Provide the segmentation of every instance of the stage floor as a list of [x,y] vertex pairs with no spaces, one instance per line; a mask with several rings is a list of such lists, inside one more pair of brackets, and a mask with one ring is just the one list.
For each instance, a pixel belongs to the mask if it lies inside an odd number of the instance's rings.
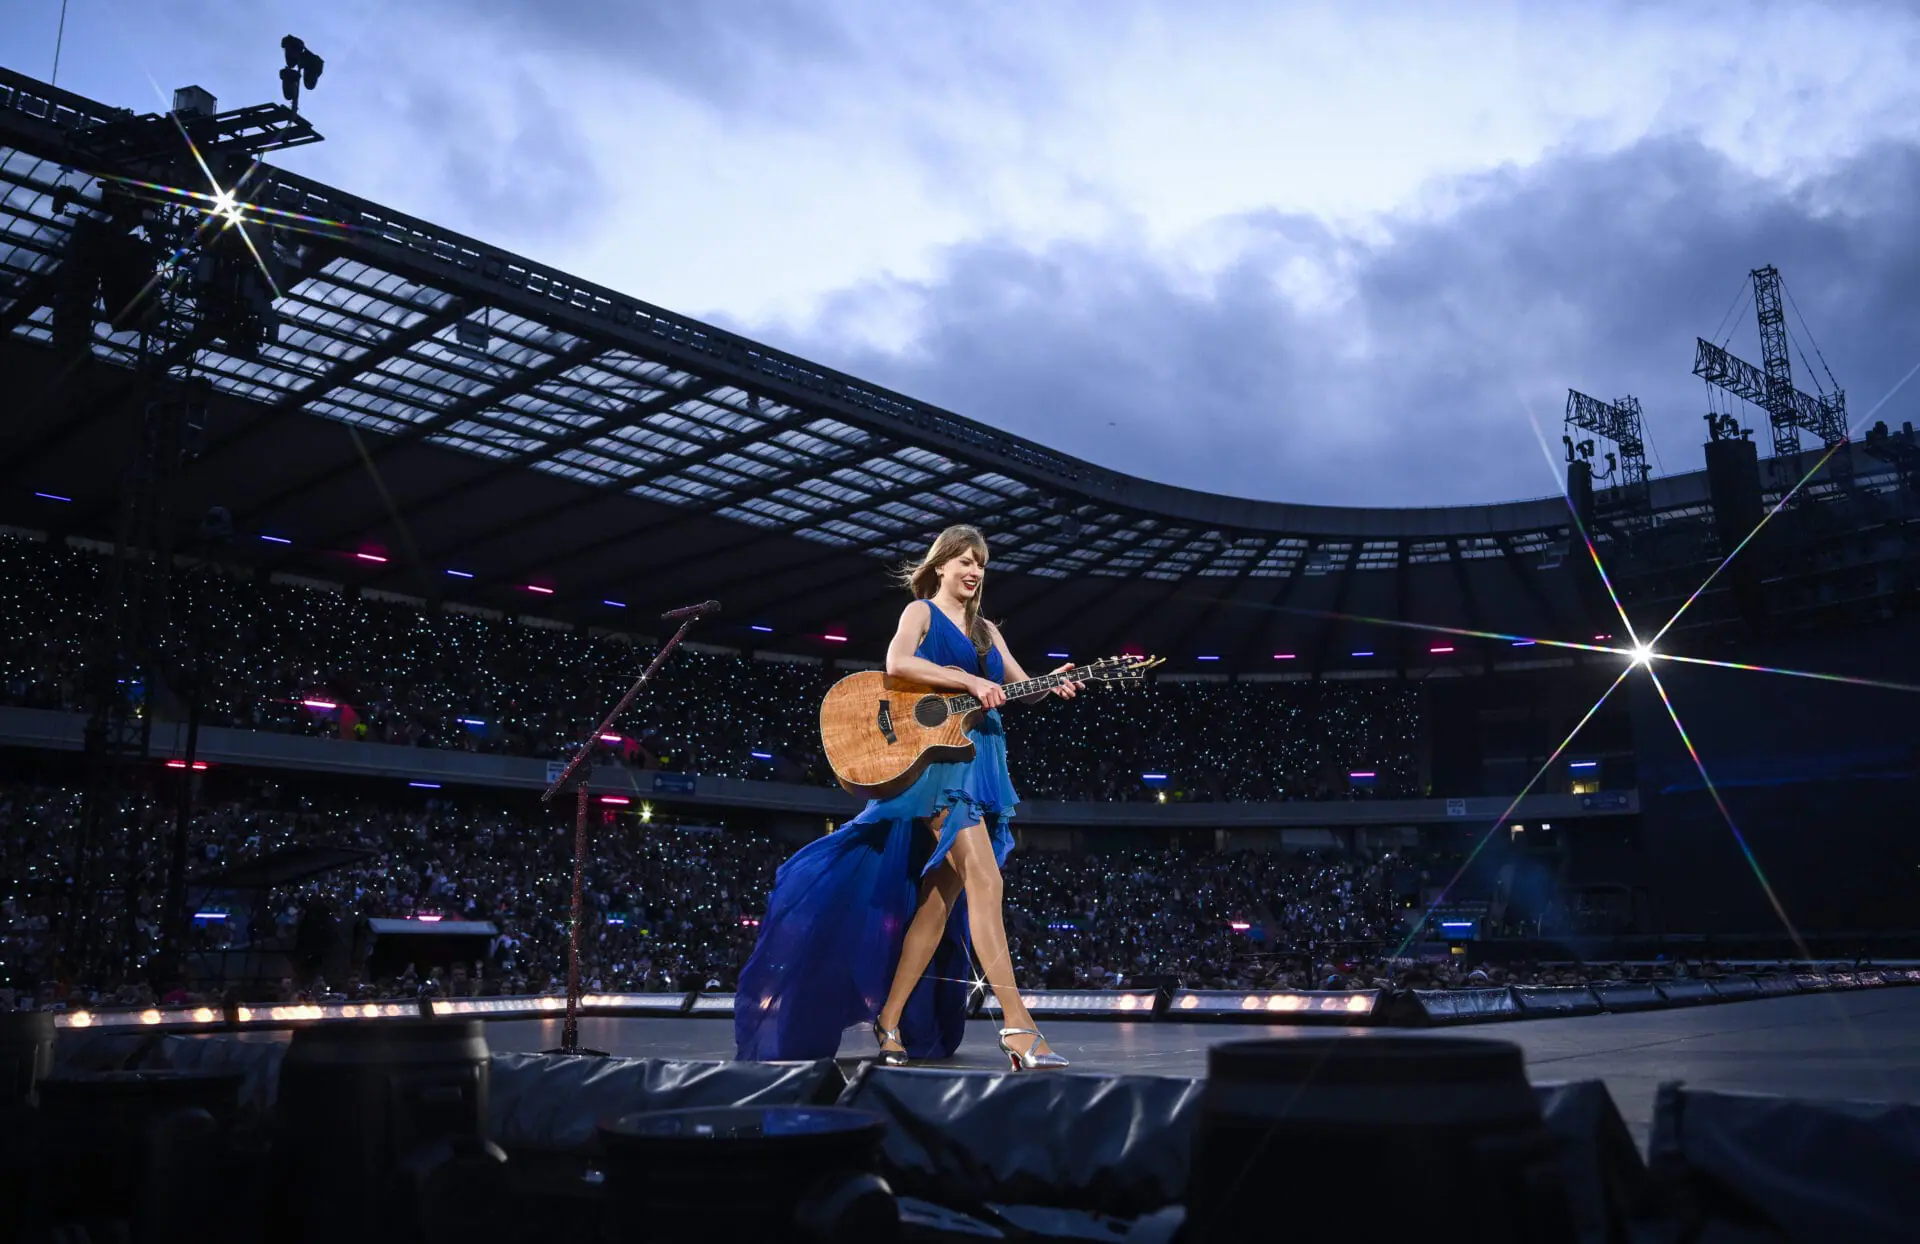
[[[1603,1079],[1644,1151],[1658,1083],[1679,1079],[1696,1088],[1778,1094],[1805,1098],[1920,1101],[1920,987],[1797,996],[1654,1012],[1524,1020],[1449,1028],[1443,1032],[1513,1041],[1522,1048],[1535,1083]],[[1345,1033],[1359,1040],[1378,1030],[1227,1023],[1054,1021],[1044,1025],[1051,1045],[1074,1062],[1071,1071],[1204,1077],[1209,1046],[1249,1038]],[[580,1044],[618,1056],[723,1059],[732,1057],[732,1024],[728,1019],[582,1017]],[[496,1021],[487,1026],[494,1051],[538,1051],[559,1045],[560,1020]],[[1005,1070],[990,1020],[973,1022],[957,1058],[942,1065]],[[840,1057],[851,1060],[871,1056],[871,1037],[850,1031]]]

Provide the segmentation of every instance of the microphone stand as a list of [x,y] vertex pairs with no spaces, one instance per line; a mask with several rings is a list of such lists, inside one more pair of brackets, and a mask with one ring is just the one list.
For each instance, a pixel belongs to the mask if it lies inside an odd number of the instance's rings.
[[[671,612],[667,617],[683,617],[681,624],[647,668],[588,737],[582,747],[542,795],[542,803],[550,802],[569,782],[577,778],[566,1007],[560,1053],[580,1054],[578,1039],[578,1012],[581,995],[580,968],[580,934],[582,917],[584,864],[587,846],[587,824],[592,751],[598,744],[600,735],[608,733],[686,635],[696,620],[709,610],[701,607]],[[586,1051],[603,1057],[602,1051]]]

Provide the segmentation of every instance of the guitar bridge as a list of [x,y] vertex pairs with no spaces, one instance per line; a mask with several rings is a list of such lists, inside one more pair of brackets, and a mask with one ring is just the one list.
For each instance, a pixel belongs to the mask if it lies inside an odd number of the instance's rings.
[[890,701],[883,699],[878,703],[877,725],[880,732],[889,744],[896,744],[898,740],[892,722]]

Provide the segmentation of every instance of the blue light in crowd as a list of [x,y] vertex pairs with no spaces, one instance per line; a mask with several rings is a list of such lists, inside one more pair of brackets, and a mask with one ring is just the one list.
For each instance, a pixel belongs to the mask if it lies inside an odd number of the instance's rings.
[[1141,775],[1143,781],[1164,781],[1168,780],[1168,775],[1164,773],[1158,773],[1148,772]]
[[258,537],[261,541],[285,545],[289,545],[293,542],[288,538],[272,535],[262,534]]
[[1372,657],[1376,654],[1369,649],[1368,651],[1355,651],[1350,654],[1355,658],[1365,658]]
[[452,569],[448,569],[444,572],[447,576],[468,579],[472,579],[475,577],[472,573],[461,570]]
[[423,789],[432,789],[436,790],[442,788],[439,783],[416,781],[411,781],[407,784],[411,787]]
[[485,720],[461,717],[456,720],[462,724],[479,727],[484,727],[486,724]]
[[1049,652],[1045,654],[1049,659],[1055,659],[1064,660],[1069,659],[1069,654],[1065,652]]
[[1203,661],[1217,661],[1221,659],[1218,655],[1199,655],[1196,660]]
[[51,493],[37,491],[33,494],[38,498],[63,503],[71,503],[72,498]]
[[611,916],[607,918],[606,923],[612,926],[623,926],[627,923],[624,917],[616,916]]
[[609,599],[603,599],[603,604],[610,607],[623,609],[627,607],[625,603]]
[[1536,641],[1530,639],[1514,640],[1511,646],[1520,647],[1535,646]]
[[749,754],[753,758],[763,760],[769,760],[773,759],[773,754],[765,752],[755,751]]
[[1590,769],[1597,768],[1599,762],[1595,761],[1583,761],[1579,762],[1572,762],[1569,767],[1572,769]]
[[772,633],[773,627],[756,624],[754,624],[749,627],[753,631],[761,633]]

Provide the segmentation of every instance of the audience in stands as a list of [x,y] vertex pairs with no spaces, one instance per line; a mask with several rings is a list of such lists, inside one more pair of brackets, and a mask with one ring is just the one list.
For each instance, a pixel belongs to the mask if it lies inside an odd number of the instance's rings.
[[[195,889],[190,974],[216,976],[222,947],[265,944],[287,953],[295,971],[285,988],[290,997],[543,992],[563,984],[573,838],[567,809],[545,810],[527,800],[420,798],[378,801],[259,783],[242,797],[211,801],[193,817],[189,876],[203,877],[304,845],[363,853],[319,875],[262,893]],[[1005,873],[1016,970],[1026,986],[1099,987],[1174,980],[1221,988],[1279,981],[1305,985],[1379,956],[1405,920],[1385,884],[1386,866],[1369,858],[1249,852],[1226,855],[1143,851],[1081,856],[1029,851],[1011,856]],[[587,987],[597,990],[729,989],[757,934],[757,920],[776,867],[794,848],[764,835],[715,827],[647,823],[630,807],[597,817],[584,890]],[[60,844],[75,841],[82,809],[75,791],[18,784],[0,790],[0,914],[5,923],[0,969],[15,988],[42,985],[62,970],[44,956],[51,920],[59,910]],[[458,968],[367,979],[365,919],[423,917],[490,922],[498,931],[484,958]],[[143,828],[135,955],[115,966],[123,980],[145,979],[161,947],[163,887],[172,820],[163,804],[143,799],[135,814]],[[118,922],[121,909],[103,899],[102,918]]]
[[[181,719],[197,696],[205,723],[402,745],[545,757],[560,756],[628,685],[651,652],[651,645],[562,625],[441,610],[320,587],[264,581],[204,565],[174,575],[170,628],[160,637],[154,684],[134,692],[159,717]],[[1089,800],[1266,800],[1418,795],[1419,692],[1399,683],[1182,682],[1163,678],[1144,688],[1102,690],[1080,702],[1008,712],[1016,783],[1026,797]],[[750,658],[711,650],[683,650],[662,671],[604,751],[620,764],[714,775],[831,784],[816,737],[818,703],[843,670],[815,662]],[[88,703],[83,659],[98,616],[107,561],[103,554],[0,534],[0,703],[80,711]]]

